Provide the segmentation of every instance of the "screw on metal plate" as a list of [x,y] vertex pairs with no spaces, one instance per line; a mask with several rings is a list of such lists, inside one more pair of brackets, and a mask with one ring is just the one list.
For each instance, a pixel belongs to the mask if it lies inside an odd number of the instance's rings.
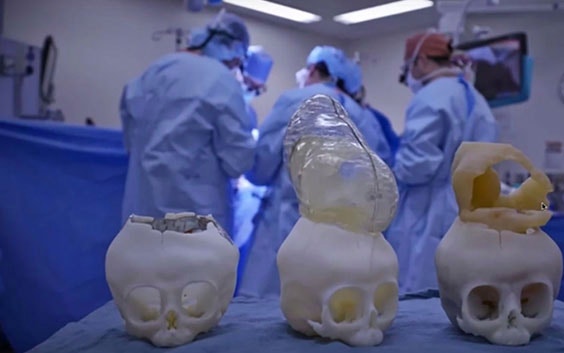
[[152,225],[153,229],[158,230],[162,232],[167,231],[173,231],[183,233],[191,233],[195,231],[201,231],[206,229],[200,226],[199,220],[195,217],[186,216],[182,218],[176,219],[160,219],[154,220]]
[[200,216],[193,213],[181,213],[177,214],[167,214],[163,219],[155,219],[151,217],[135,216],[136,215],[129,216],[132,223],[141,223],[151,225],[152,229],[159,231],[162,233],[166,231],[172,231],[187,234],[201,232],[207,230],[208,223],[213,223],[220,235],[226,239],[232,244],[234,244],[232,240],[222,227],[210,216]]

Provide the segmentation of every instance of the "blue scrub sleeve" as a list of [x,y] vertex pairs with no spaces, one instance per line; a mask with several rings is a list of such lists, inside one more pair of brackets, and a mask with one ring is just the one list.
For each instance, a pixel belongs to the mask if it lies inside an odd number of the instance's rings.
[[291,102],[281,96],[274,106],[272,111],[269,115],[259,127],[259,138],[253,168],[246,176],[249,181],[256,185],[268,185],[272,183],[279,169],[283,163],[283,141],[287,125],[293,113]]
[[[477,122],[474,123],[476,133],[473,137],[473,141],[480,142],[498,142],[499,138],[499,127],[491,111],[484,112],[485,117],[480,117]],[[485,105],[485,109],[489,109],[489,107]]]
[[229,177],[234,178],[238,178],[247,171],[251,169],[254,157],[255,147],[255,142],[252,136],[252,132],[243,128],[243,122],[245,117],[241,117],[233,111],[228,108],[217,114],[218,123],[216,133],[214,137],[214,148],[220,160],[222,168]]
[[424,103],[415,101],[408,109],[405,130],[399,147],[396,156],[393,170],[397,180],[406,185],[419,185],[429,183],[436,174],[444,158],[443,152],[440,147],[446,133],[444,121],[440,112]]
[[[242,94],[234,90],[227,98],[226,104],[219,106],[215,106],[216,111],[209,115],[215,117],[215,130],[213,142],[215,151],[220,161],[222,168],[229,177],[233,178],[237,178],[252,168],[254,158],[256,143],[252,135],[252,130],[248,124],[249,118],[246,113],[246,109]],[[234,86],[233,89],[241,89]],[[224,86],[224,90],[228,88]]]
[[373,108],[369,106],[368,110],[369,109],[380,123],[382,129],[390,148],[393,156],[395,154],[399,145],[399,141],[400,141],[399,137],[394,130],[388,118],[384,114]]

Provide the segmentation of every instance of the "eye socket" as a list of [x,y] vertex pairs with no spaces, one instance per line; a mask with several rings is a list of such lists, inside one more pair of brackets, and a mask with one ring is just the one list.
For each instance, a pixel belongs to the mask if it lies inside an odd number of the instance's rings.
[[543,202],[541,202],[541,210],[543,210],[543,211],[548,209],[548,205]]

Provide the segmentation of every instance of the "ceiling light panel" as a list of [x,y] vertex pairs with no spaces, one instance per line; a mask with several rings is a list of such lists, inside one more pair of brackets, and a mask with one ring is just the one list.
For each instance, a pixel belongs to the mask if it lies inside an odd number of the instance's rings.
[[333,20],[347,25],[359,23],[396,15],[403,13],[419,10],[431,7],[433,6],[433,1],[429,0],[402,0],[363,9],[341,14],[334,17]]
[[223,0],[223,2],[229,4],[255,11],[301,23],[312,23],[322,20],[321,16],[308,12],[287,6],[263,0]]

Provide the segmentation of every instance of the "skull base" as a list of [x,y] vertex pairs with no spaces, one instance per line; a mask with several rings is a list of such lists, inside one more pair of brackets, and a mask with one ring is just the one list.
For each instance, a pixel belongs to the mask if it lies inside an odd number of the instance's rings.
[[396,315],[398,302],[398,292],[397,279],[398,267],[397,258],[391,247],[381,234],[371,235],[354,233],[329,224],[315,223],[302,216],[280,248],[277,257],[281,283],[281,309],[289,325],[295,330],[309,336],[318,336],[343,341],[352,346],[372,346],[382,343],[383,333],[391,324]]
[[523,345],[529,343],[531,336],[539,333],[550,324],[554,301],[558,294],[559,284],[562,277],[562,255],[559,249],[549,236],[539,229],[527,234],[493,230],[483,224],[463,222],[457,219],[440,243],[435,258],[442,306],[452,324],[467,333],[483,337],[493,344],[506,345]]

